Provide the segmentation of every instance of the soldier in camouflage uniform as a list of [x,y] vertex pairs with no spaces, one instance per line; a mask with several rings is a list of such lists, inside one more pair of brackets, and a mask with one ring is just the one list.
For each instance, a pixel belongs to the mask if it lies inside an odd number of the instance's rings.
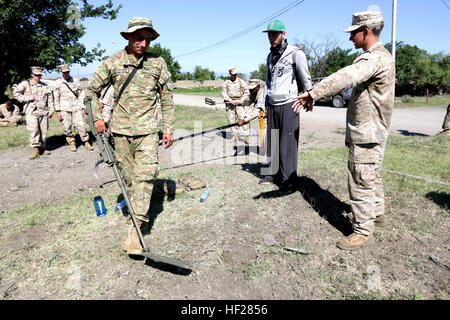
[[299,112],[302,106],[307,106],[322,98],[353,87],[353,92],[348,106],[345,142],[349,149],[348,168],[348,185],[352,214],[353,234],[338,241],[337,246],[343,250],[355,250],[373,241],[374,226],[381,226],[386,224],[385,216],[384,195],[381,173],[382,164],[394,102],[395,80],[395,65],[392,57],[379,40],[379,35],[384,25],[381,12],[373,11],[366,11],[353,14],[352,25],[343,32],[350,32],[350,40],[353,41],[356,49],[362,48],[364,52],[356,58],[353,64],[342,69],[313,86],[308,92],[297,97],[298,101],[293,106],[294,112]]
[[21,123],[22,117],[19,113],[20,112],[19,107],[18,107],[11,102],[13,101],[7,101],[7,102],[1,105],[0,106],[0,116],[3,118],[0,118],[0,126],[6,127],[7,126],[16,126]]
[[27,128],[30,134],[30,146],[34,149],[29,159],[34,159],[43,154],[51,154],[45,148],[48,126],[49,126],[48,119],[51,118],[54,112],[54,102],[51,88],[40,80],[42,75],[42,67],[31,67],[31,79],[23,81],[18,85],[14,91],[14,98],[24,104],[24,111],[26,118]]
[[[163,119],[163,145],[167,148],[173,144],[174,108],[173,97],[173,83],[165,61],[157,55],[146,52],[150,42],[160,36],[153,27],[150,19],[135,17],[130,20],[126,31],[120,33],[127,40],[129,46],[110,57],[97,69],[86,90],[86,96],[92,98],[92,103],[94,126],[99,133],[107,130],[98,99],[102,90],[111,83],[114,88],[115,105],[110,127],[114,139],[116,156],[119,169],[126,184],[127,190],[140,227],[145,231],[149,218],[147,214],[149,209],[152,192],[158,169],[158,143],[159,121],[157,121],[157,92],[160,96]],[[143,253],[136,230],[131,226],[123,248],[131,255]],[[137,72],[119,98],[118,93],[131,72],[136,67]]]
[[[246,82],[238,77],[236,67],[233,66],[229,68],[230,79],[225,81],[223,85],[222,92],[222,96],[224,100],[226,107],[226,113],[230,124],[236,123],[239,120],[243,120],[245,116],[245,111],[244,102],[249,96],[249,92],[248,87]],[[249,144],[249,128],[248,124],[244,124],[246,125],[241,126],[240,131],[243,137],[246,144]],[[238,134],[236,126],[231,128],[233,134],[232,141],[235,142],[238,140]]]
[[436,135],[450,135],[450,103],[447,108],[447,111],[443,122],[442,127],[443,130]]
[[59,66],[62,76],[56,80],[53,86],[55,105],[58,119],[62,122],[67,143],[68,143],[71,151],[74,152],[77,150],[74,134],[72,131],[72,126],[77,130],[84,145],[87,150],[92,151],[93,149],[89,142],[89,136],[86,131],[83,118],[85,114],[84,95],[79,79],[74,79],[70,74],[70,69],[67,63]]

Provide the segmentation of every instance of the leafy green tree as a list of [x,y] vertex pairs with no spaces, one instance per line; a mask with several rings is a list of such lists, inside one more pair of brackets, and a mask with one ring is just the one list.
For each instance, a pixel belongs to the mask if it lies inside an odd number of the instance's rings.
[[267,68],[266,63],[261,63],[263,64],[259,64],[258,69],[259,70],[252,71],[250,74],[250,79],[259,79],[264,81],[265,80]]
[[324,69],[324,75],[328,76],[329,75],[349,65],[351,65],[356,58],[358,54],[356,52],[350,55],[351,49],[344,49],[337,47],[327,53],[325,58]]
[[[409,45],[402,42],[397,42],[396,47],[396,91],[397,95],[423,95],[428,88],[430,93],[436,93],[441,94],[449,91],[450,83],[450,56],[440,53],[432,55],[427,53],[427,51],[414,46]],[[384,46],[391,51],[392,44],[389,43]]]
[[98,17],[112,20],[116,18],[121,5],[114,9],[111,0],[109,0],[103,5],[95,6],[84,0],[77,1],[84,6],[79,8],[76,2],[68,0],[0,0],[0,50],[2,54],[0,58],[0,93],[8,86],[30,76],[30,66],[37,65],[49,70],[55,70],[60,63],[76,63],[83,66],[101,57],[105,50],[100,50],[100,44],[88,51],[85,46],[78,41],[85,33],[85,27],[80,23],[87,18]]
[[206,68],[202,68],[201,66],[195,66],[194,71],[194,79],[198,81],[210,80],[214,80],[215,78],[215,73]]
[[176,81],[177,80],[181,79],[181,71],[180,73],[181,68],[180,64],[176,61],[173,58],[169,49],[162,48],[160,44],[159,43],[155,43],[148,48],[147,51],[158,55],[162,57],[166,61],[168,68],[168,69],[172,76],[172,80]]

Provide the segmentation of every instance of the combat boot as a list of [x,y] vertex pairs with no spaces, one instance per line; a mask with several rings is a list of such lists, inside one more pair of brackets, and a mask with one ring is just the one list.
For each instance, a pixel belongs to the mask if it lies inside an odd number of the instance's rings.
[[[143,249],[140,243],[139,237],[135,228],[134,225],[131,225],[128,231],[128,236],[124,244],[123,249],[125,251],[130,255],[142,255],[142,249]],[[138,226],[140,223],[140,221],[138,221]]]
[[38,157],[40,153],[40,151],[38,147],[34,147],[33,150],[32,154],[30,155],[29,159],[34,159]]
[[74,137],[66,137],[66,140],[69,145],[70,149],[72,152],[76,152],[77,150],[76,146],[75,139]]
[[93,146],[87,141],[86,140],[85,144],[84,144],[86,149],[90,151],[94,150]]
[[245,144],[249,145],[250,144],[249,137],[245,137],[244,140]]
[[231,140],[233,142],[237,142],[238,140],[238,136],[236,135],[234,135]]
[[387,222],[386,215],[384,214],[377,216],[375,220],[374,221],[374,225],[378,227],[383,227],[387,225]]
[[352,233],[352,234],[339,240],[337,244],[338,249],[349,251],[356,250],[363,247],[374,243],[374,239],[372,234],[367,236],[360,234],[356,233]]

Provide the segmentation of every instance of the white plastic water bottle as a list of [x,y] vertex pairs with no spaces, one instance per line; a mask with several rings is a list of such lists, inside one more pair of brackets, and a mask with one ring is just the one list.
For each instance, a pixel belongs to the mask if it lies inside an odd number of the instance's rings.
[[200,202],[202,202],[206,200],[210,193],[210,190],[208,189],[206,189],[202,194],[200,198]]
[[117,211],[121,210],[126,207],[127,207],[127,205],[125,199],[124,199],[119,203],[117,203],[115,207],[115,211]]

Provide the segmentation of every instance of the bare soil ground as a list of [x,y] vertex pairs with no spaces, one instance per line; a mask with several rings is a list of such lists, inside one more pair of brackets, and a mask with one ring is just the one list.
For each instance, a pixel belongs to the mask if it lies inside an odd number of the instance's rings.
[[[391,218],[389,226],[376,232],[377,245],[354,253],[342,252],[334,246],[338,238],[349,233],[349,226],[344,217],[348,210],[344,163],[326,174],[306,169],[299,173],[298,192],[281,196],[273,186],[258,186],[260,158],[256,155],[257,136],[252,138],[252,148],[246,149],[241,140],[236,148],[220,133],[212,133],[204,137],[199,151],[195,145],[188,156],[182,144],[191,145],[188,141],[180,142],[178,147],[160,151],[161,172],[159,182],[174,180],[185,174],[192,174],[203,179],[212,192],[207,201],[199,205],[199,192],[191,191],[178,195],[171,201],[163,196],[155,195],[153,229],[146,239],[149,246],[160,253],[191,261],[194,270],[189,273],[129,258],[120,250],[127,227],[122,217],[109,213],[101,223],[95,216],[93,207],[75,217],[64,216],[62,207],[47,224],[30,223],[25,215],[38,215],[37,206],[71,203],[76,206],[78,198],[90,199],[97,194],[119,194],[112,171],[103,165],[99,167],[100,180],[93,177],[93,165],[98,159],[97,147],[92,153],[80,146],[77,152],[71,152],[61,137],[53,137],[49,144],[52,154],[32,161],[28,159],[29,148],[0,154],[1,187],[0,200],[0,264],[25,268],[22,272],[8,274],[8,268],[0,267],[0,299],[297,299],[400,298],[449,299],[449,260],[448,211],[433,205],[413,211],[414,204],[407,210],[391,202],[389,194],[396,190],[387,190],[387,205]],[[344,141],[345,110],[316,106],[314,113],[302,113],[300,147],[302,151],[342,146]],[[439,131],[445,114],[445,106],[395,110],[391,128],[391,134],[416,135],[434,135]],[[411,232],[410,223],[424,215],[432,230]],[[298,248],[300,253],[287,250],[283,247]],[[79,224],[85,227],[75,233]],[[11,220],[10,212],[17,215]]]

